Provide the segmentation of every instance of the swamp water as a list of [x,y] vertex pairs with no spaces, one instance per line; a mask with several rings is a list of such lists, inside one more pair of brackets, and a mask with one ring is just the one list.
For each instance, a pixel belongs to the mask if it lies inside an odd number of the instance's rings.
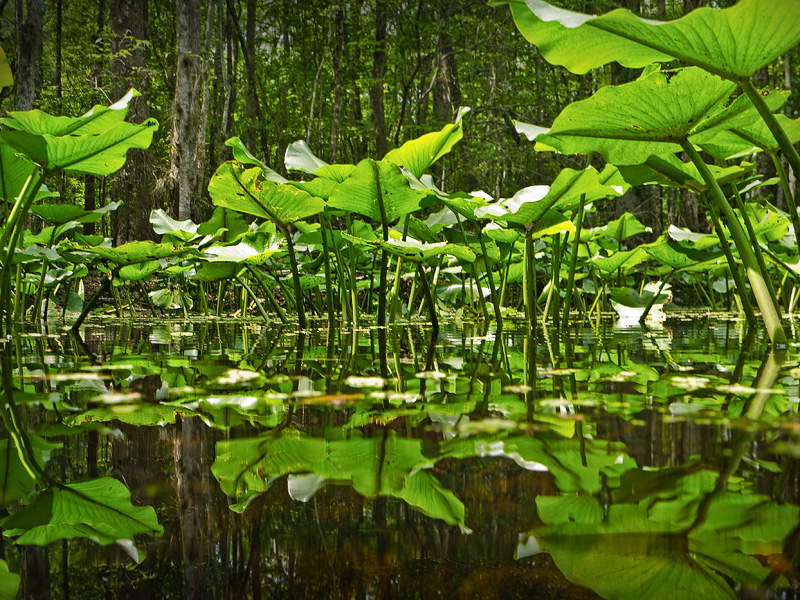
[[[799,363],[796,347],[771,357],[764,331],[746,332],[741,322],[693,314],[669,318],[661,328],[615,327],[611,321],[573,327],[567,336],[539,329],[535,338],[513,324],[485,333],[474,325],[448,325],[435,333],[423,326],[297,333],[294,329],[235,322],[91,325],[78,338],[65,333],[21,334],[2,345],[4,403],[13,403],[0,444],[0,489],[6,504],[1,557],[21,579],[21,596],[43,598],[596,598],[622,599],[799,597],[797,552],[800,545],[800,422],[797,418]],[[37,495],[9,438],[17,436],[41,465],[51,487]],[[15,579],[0,568],[0,598]],[[134,542],[114,542],[127,532],[137,533]]]

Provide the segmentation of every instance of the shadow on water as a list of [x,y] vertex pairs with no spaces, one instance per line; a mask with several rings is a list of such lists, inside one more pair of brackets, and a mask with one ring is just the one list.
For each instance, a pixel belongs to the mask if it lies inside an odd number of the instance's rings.
[[560,333],[507,326],[502,331],[470,325],[414,326],[306,332],[234,322],[93,325],[77,335],[23,332],[1,345],[3,437],[0,441],[0,499],[4,542],[0,547],[0,597],[66,598],[637,598],[790,598],[797,597],[797,557],[800,540],[797,402],[800,371],[793,347],[781,354],[770,354],[763,332],[743,331],[737,322],[686,317],[656,329],[619,328],[601,321]]

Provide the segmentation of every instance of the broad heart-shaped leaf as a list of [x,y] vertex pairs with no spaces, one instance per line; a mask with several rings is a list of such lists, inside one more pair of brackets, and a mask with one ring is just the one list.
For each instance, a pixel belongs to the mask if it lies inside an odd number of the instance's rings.
[[225,141],[225,145],[231,148],[234,159],[243,165],[248,166],[257,166],[261,168],[264,178],[279,183],[286,183],[289,181],[270,168],[264,163],[258,159],[247,149],[242,141],[237,137],[233,137]]
[[55,136],[47,133],[35,134],[25,131],[10,130],[0,131],[0,141],[7,144],[46,170],[51,171],[61,170],[73,174],[85,174],[103,176],[113,173],[122,167],[126,160],[128,150],[134,148],[148,148],[159,125],[154,119],[150,119],[139,125],[122,121],[101,133]]
[[475,210],[476,216],[505,222],[513,226],[524,226],[535,225],[551,208],[563,211],[576,209],[582,198],[584,203],[621,195],[621,191],[600,183],[598,178],[599,174],[592,166],[583,170],[563,169],[550,186],[531,186],[520,191],[512,198],[503,200],[499,205],[491,205]]
[[423,455],[421,441],[400,436],[387,429],[381,435],[369,438],[353,437],[328,441],[324,439],[303,437],[298,431],[284,430],[279,437],[270,433],[260,437],[218,442],[216,459],[211,468],[224,493],[236,497],[237,503],[230,508],[241,512],[251,499],[267,490],[272,478],[287,474],[313,473],[332,483],[347,483],[364,496],[390,496],[402,498],[426,514],[444,520],[450,524],[463,524],[464,505],[430,476],[417,477],[419,470],[433,465],[438,458]]
[[4,51],[0,48],[0,87],[8,87],[14,84],[13,76],[11,70],[10,65]]
[[304,218],[316,215],[325,209],[325,201],[289,184],[280,184],[260,178],[261,168],[245,169],[235,162],[229,161],[219,167],[211,179],[208,188],[214,205],[271,220],[282,227]]
[[0,560],[0,600],[15,600],[20,584],[20,575],[9,571],[8,565],[5,560]]
[[701,130],[706,137],[712,136],[708,127],[712,122],[716,129],[725,128],[718,120],[722,115],[735,122],[742,113],[753,109],[746,106],[743,101],[735,103],[740,112],[735,114],[725,105],[736,84],[693,67],[680,70],[672,76],[655,70],[631,83],[602,88],[590,98],[569,105],[557,116],[549,133],[537,136],[537,150],[554,149],[564,154],[599,153],[609,162],[618,165],[642,164],[650,157],[676,153],[682,150],[680,142]]
[[[11,501],[23,498],[29,494],[35,485],[35,481],[25,468],[20,460],[17,449],[10,439],[0,440],[0,508],[6,507]],[[49,457],[51,451],[61,444],[51,444],[36,436],[28,436],[37,465],[40,469],[44,468],[45,459]]]
[[711,261],[715,264],[719,261],[725,260],[722,252],[710,252],[684,246],[676,242],[669,241],[662,237],[656,242],[643,247],[649,255],[663,264],[675,269],[679,269],[683,270],[693,266]]
[[[633,186],[648,184],[659,184],[663,186],[680,187],[687,188],[700,193],[707,191],[708,187],[695,166],[691,163],[684,163],[675,155],[670,154],[661,156],[650,156],[645,163],[638,165],[620,165],[619,170],[622,176]],[[750,163],[745,163],[724,168],[716,165],[707,165],[711,172],[720,185],[736,180],[753,171],[754,165]],[[715,143],[718,138],[714,137]]]
[[[629,288],[612,288],[609,290],[612,301],[625,307],[638,308],[646,308],[656,294],[651,291],[643,290],[641,296],[636,290]],[[663,293],[654,301],[657,303],[664,303],[669,297],[668,293]]]
[[172,235],[184,241],[188,241],[196,237],[199,226],[190,220],[178,221],[172,218],[162,209],[151,210],[150,221],[156,234],[161,235]]
[[102,134],[114,127],[125,119],[131,99],[142,95],[132,88],[125,96],[116,103],[108,107],[100,105],[95,106],[83,116],[74,118],[61,116],[54,116],[40,110],[20,111],[12,111],[7,118],[0,119],[0,124],[13,129],[25,131],[32,134],[41,135],[48,134],[54,136],[81,135],[90,134]]
[[606,236],[619,241],[624,240],[632,236],[652,231],[652,228],[644,226],[633,214],[626,212],[617,219],[599,227],[583,230],[581,234],[581,241],[588,241],[602,236]]
[[35,215],[47,221],[60,224],[72,222],[81,223],[88,223],[95,222],[103,218],[104,215],[116,209],[120,206],[121,202],[112,202],[104,206],[90,211],[84,211],[80,206],[65,204],[41,204],[32,206],[30,212]]
[[449,152],[458,141],[463,137],[462,118],[470,109],[463,106],[458,112],[455,122],[447,125],[440,131],[426,134],[416,139],[407,141],[399,148],[391,150],[384,156],[383,160],[404,167],[417,178],[421,177],[437,160]]
[[389,253],[407,260],[418,263],[442,255],[449,255],[463,261],[471,263],[476,260],[476,255],[468,246],[456,243],[437,242],[433,243],[424,243],[413,240],[401,240],[391,239],[387,242],[380,240],[369,240],[353,236],[343,232],[341,237],[358,245],[384,249]]
[[[69,240],[63,240],[59,245],[59,249],[66,252],[92,255],[119,265],[126,265],[151,260],[197,254],[196,250],[192,248],[176,248],[172,243],[160,244],[150,241],[138,241],[125,244],[112,248],[79,244]],[[79,257],[75,256],[70,258],[80,262]]]
[[387,224],[418,209],[423,199],[428,196],[428,192],[411,189],[408,181],[397,166],[389,162],[366,159],[359,163],[342,183],[336,185],[331,192],[328,203],[331,208],[337,208],[362,215],[382,223],[382,217],[379,205],[378,193],[381,193]]
[[[763,120],[759,119],[736,125],[724,131],[719,132],[708,140],[700,140],[696,143],[714,157],[721,160],[753,153],[759,150],[777,152],[779,145]],[[791,142],[795,144],[800,141],[800,119],[790,119],[782,114],[775,114],[776,119]]]
[[[13,148],[5,144],[0,143],[0,199],[13,203],[20,194],[28,179],[37,169],[36,165],[26,158],[22,156]],[[36,198],[37,201],[46,197],[57,196],[57,193],[50,192],[43,185]]]
[[58,540],[82,537],[94,539],[104,545],[120,540],[133,540],[136,535],[160,536],[164,530],[158,523],[154,509],[149,506],[135,507],[131,502],[130,492],[122,483],[113,478],[105,477],[49,488],[39,493],[33,503],[4,519],[2,525],[8,535],[15,538],[15,543],[44,546]]
[[614,61],[631,68],[641,68],[652,62],[664,62],[677,59],[735,81],[743,81],[800,42],[800,15],[796,0],[772,0],[766,5],[760,0],[742,0],[732,7],[724,10],[700,8],[679,19],[665,23],[640,19],[626,9],[619,9],[598,17],[557,8],[541,0],[491,0],[490,5],[509,5],[520,32],[532,43],[536,44],[546,60],[580,74]]
[[288,170],[297,170],[309,173],[312,173],[318,169],[329,164],[321,159],[314,155],[307,143],[303,140],[299,140],[288,145],[284,157],[284,164]]

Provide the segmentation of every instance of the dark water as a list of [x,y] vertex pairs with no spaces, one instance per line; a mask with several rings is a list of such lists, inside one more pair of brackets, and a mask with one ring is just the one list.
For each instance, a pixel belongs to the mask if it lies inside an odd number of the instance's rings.
[[[800,533],[800,499],[797,350],[770,356],[764,331],[746,332],[741,322],[692,314],[670,318],[662,329],[615,328],[610,321],[575,326],[567,334],[512,326],[483,333],[477,325],[448,325],[435,333],[423,326],[306,332],[230,322],[142,324],[123,323],[85,328],[82,339],[57,331],[16,336],[3,346],[6,439],[0,450],[0,500],[5,499],[3,558],[20,578],[24,597],[141,598],[796,598]],[[16,434],[42,460],[43,479],[26,479],[12,441]],[[108,477],[122,483],[133,499],[113,499]],[[0,570],[0,599],[13,578]],[[114,541],[136,531],[135,544]]]

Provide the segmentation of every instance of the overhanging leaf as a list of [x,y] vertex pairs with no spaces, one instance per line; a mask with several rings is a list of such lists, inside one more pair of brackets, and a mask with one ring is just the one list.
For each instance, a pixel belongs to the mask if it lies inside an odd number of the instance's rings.
[[666,23],[640,19],[626,9],[619,9],[598,17],[557,8],[541,0],[490,0],[492,6],[509,5],[518,28],[529,42],[536,44],[548,63],[564,66],[572,72],[582,74],[590,70],[615,61],[629,68],[641,68],[652,62],[665,62],[678,59],[735,81],[745,80],[800,42],[800,15],[795,0],[775,0],[769,3],[769,10],[758,0],[742,0],[732,7],[723,10],[700,8],[679,19]]

